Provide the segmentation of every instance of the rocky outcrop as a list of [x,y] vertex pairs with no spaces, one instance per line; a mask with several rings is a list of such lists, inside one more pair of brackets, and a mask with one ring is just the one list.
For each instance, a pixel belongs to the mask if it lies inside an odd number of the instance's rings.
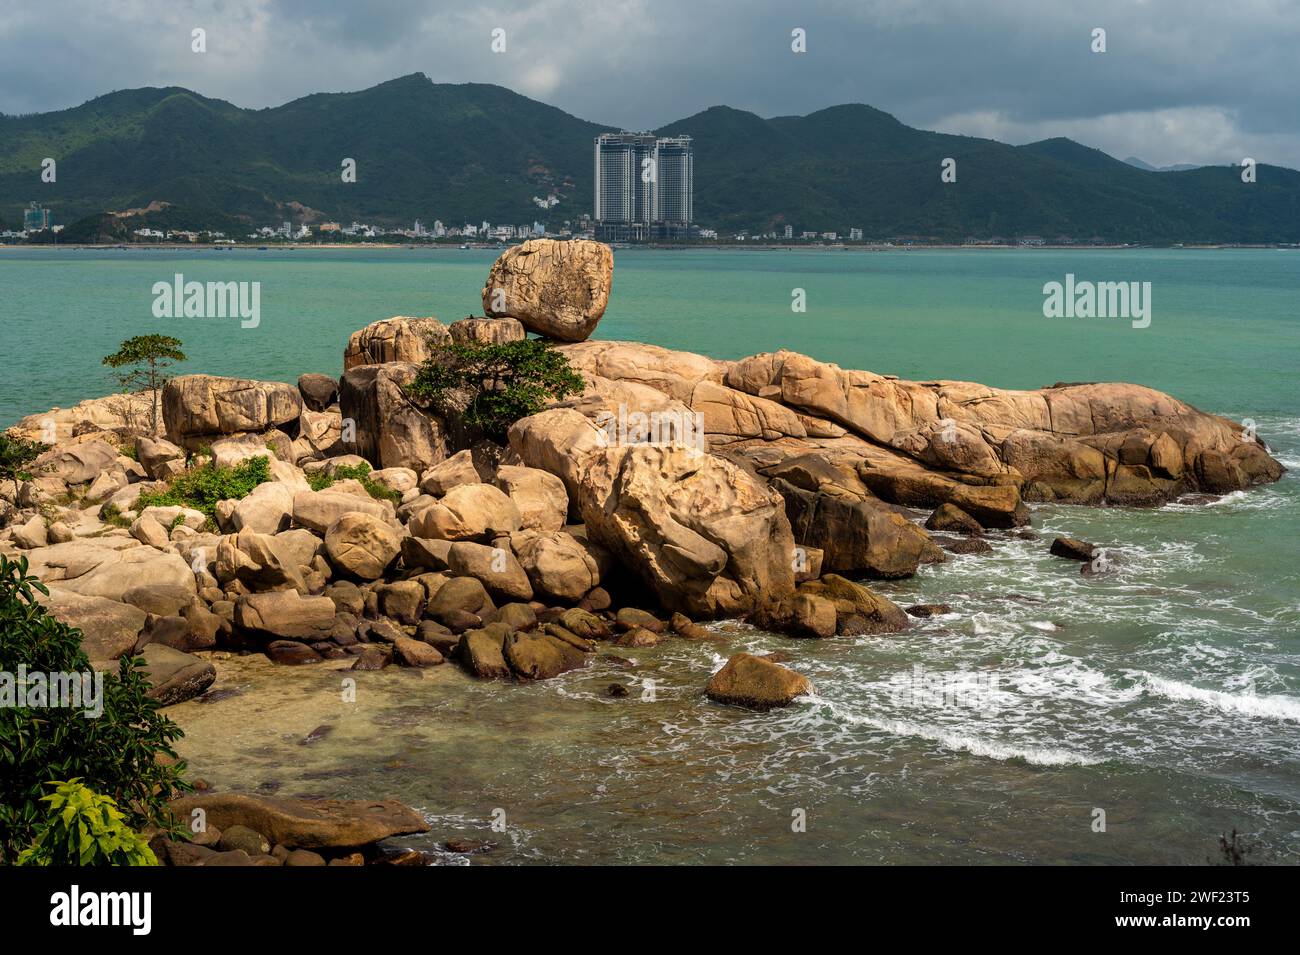
[[296,386],[284,383],[199,375],[184,375],[168,381],[162,391],[163,418],[168,440],[191,451],[225,436],[253,432],[258,434],[274,429],[296,431],[296,423],[302,410],[302,399]]
[[612,283],[613,257],[609,245],[585,240],[560,241],[549,239],[532,239],[508,250],[494,263],[482,292],[484,315],[491,317],[510,317],[518,320],[529,330],[553,339],[575,342],[588,338],[605,311]]
[[344,351],[344,372],[360,366],[390,363],[420,363],[430,356],[433,347],[451,342],[451,335],[446,325],[432,317],[395,316],[366,326],[351,335]]
[[635,446],[601,450],[587,456],[579,487],[578,503],[589,534],[643,579],[665,608],[708,617],[739,615],[753,608],[760,594],[774,595],[793,590],[794,542],[781,498],[754,475],[721,458],[676,447]]
[[339,401],[343,423],[350,423],[355,435],[349,435],[345,427],[342,444],[379,468],[406,467],[421,473],[447,457],[446,432],[442,421],[424,410],[407,395],[405,388],[416,378],[417,364],[395,361],[384,364],[362,364],[351,368],[341,379]]

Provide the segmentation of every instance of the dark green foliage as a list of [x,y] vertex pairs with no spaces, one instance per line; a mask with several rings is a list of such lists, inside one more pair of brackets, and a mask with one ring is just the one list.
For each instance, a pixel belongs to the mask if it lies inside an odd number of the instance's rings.
[[583,378],[571,368],[566,357],[543,339],[525,339],[501,344],[472,342],[433,345],[430,357],[422,364],[408,390],[411,395],[428,403],[436,413],[449,419],[457,418],[469,429],[499,443],[504,443],[508,429],[515,421],[543,410],[549,400],[557,400],[583,391]]
[[173,480],[165,491],[141,493],[135,508],[140,511],[149,506],[181,506],[200,511],[211,521],[215,521],[216,504],[223,500],[243,498],[258,485],[270,480],[269,459],[260,455],[226,467],[219,467],[212,463],[182,473]]
[[[126,823],[138,832],[152,825],[171,828],[166,802],[189,787],[182,779],[184,763],[159,764],[157,756],[177,757],[172,745],[183,733],[147,695],[149,685],[141,670],[141,659],[123,659],[116,674],[104,674],[102,714],[89,719],[81,708],[0,706],[0,862],[10,862],[31,845],[46,814],[41,803],[48,781],[81,779],[96,792],[111,797],[124,814]],[[81,647],[81,632],[56,620],[34,597],[47,589],[28,572],[26,558],[15,563],[0,555],[0,671],[16,675],[21,664],[31,673],[85,673],[91,665]]]
[[0,432],[0,479],[12,481],[17,495],[21,482],[30,479],[27,469],[38,456],[50,449],[45,444],[26,440],[10,432]]
[[[494,85],[436,84],[417,73],[356,92],[311,95],[271,109],[246,110],[175,87],[117,91],[63,112],[0,119],[0,207],[17,216],[30,197],[27,173],[46,156],[66,157],[78,173],[49,203],[58,221],[72,224],[60,243],[105,235],[108,241],[127,241],[131,228],[214,228],[242,238],[250,229],[231,218],[244,215],[252,225],[279,224],[290,200],[322,210],[328,218],[409,227],[411,220],[523,222],[539,217],[531,197],[556,194],[561,202],[545,216],[553,223],[592,211],[592,138],[606,129]],[[1167,173],[1147,172],[1063,138],[1021,146],[912,129],[868,105],[849,104],[799,116],[765,118],[727,107],[715,107],[657,130],[696,137],[696,216],[703,225],[766,231],[789,223],[797,231],[863,228],[868,239],[911,234],[947,238],[1036,235],[1137,242],[1300,242],[1300,171],[1259,165],[1257,183],[1242,184],[1239,169],[1222,166]],[[155,199],[169,204],[135,222],[77,219],[106,211],[148,207]],[[357,159],[359,181],[339,189],[341,157]],[[959,162],[956,184],[940,182],[940,161],[950,156]]]
[[96,793],[76,779],[65,782],[55,780],[47,784],[56,787],[56,791],[42,798],[48,805],[46,817],[32,845],[17,858],[17,865],[56,866],[112,866],[157,865],[158,861],[144,838],[127,824],[125,815],[110,797]]
[[143,388],[149,391],[151,402],[151,426],[154,434],[158,432],[158,392],[169,377],[164,371],[175,362],[187,361],[187,356],[180,350],[182,342],[174,337],[156,334],[132,337],[121,343],[118,351],[103,358],[102,363],[116,369],[126,368],[114,376],[126,391],[132,391]]

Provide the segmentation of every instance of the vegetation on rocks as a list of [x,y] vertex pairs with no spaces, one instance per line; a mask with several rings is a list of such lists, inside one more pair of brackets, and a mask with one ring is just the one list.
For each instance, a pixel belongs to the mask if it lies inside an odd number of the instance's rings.
[[222,500],[243,498],[257,486],[271,479],[268,457],[259,455],[230,466],[219,466],[212,462],[185,472],[173,480],[165,491],[141,493],[137,501],[137,509],[142,510],[150,506],[182,506],[202,512],[211,521],[215,522],[216,506]]
[[0,432],[0,479],[13,482],[16,497],[22,481],[30,480],[31,476],[27,470],[39,455],[49,448],[40,442],[26,440],[8,432]]
[[357,480],[373,498],[400,502],[402,495],[370,478],[371,466],[367,463],[363,462],[352,465],[339,465],[329,472],[321,471],[306,476],[307,481],[312,490],[319,491],[327,489],[339,480],[350,479]]
[[118,350],[102,359],[102,363],[116,369],[125,369],[114,376],[126,391],[147,390],[151,398],[150,421],[152,433],[158,433],[158,393],[170,376],[164,371],[174,363],[186,361],[187,357],[181,349],[182,342],[174,337],[156,334],[133,337],[121,343]]
[[[183,734],[178,726],[159,712],[159,704],[148,696],[149,686],[138,659],[127,657],[120,662],[118,674],[103,673],[99,716],[89,718],[86,706],[0,706],[0,861],[12,862],[36,840],[46,814],[41,803],[49,780],[83,780],[88,787],[114,801],[127,825],[138,831],[150,826],[172,827],[167,802],[189,787],[182,778],[184,764],[177,761],[173,743]],[[82,632],[59,621],[36,599],[36,593],[48,594],[47,588],[29,572],[26,558],[13,562],[0,555],[0,673],[17,674],[21,665],[27,674],[92,674],[92,666],[82,646]],[[19,687],[0,685],[0,693],[18,693]]]
[[567,358],[547,341],[540,339],[525,339],[503,343],[469,342],[435,345],[408,388],[410,395],[427,401],[439,415],[459,418],[467,427],[498,443],[505,443],[507,429],[516,421],[541,411],[549,400],[561,399],[582,392],[583,377],[571,368]]

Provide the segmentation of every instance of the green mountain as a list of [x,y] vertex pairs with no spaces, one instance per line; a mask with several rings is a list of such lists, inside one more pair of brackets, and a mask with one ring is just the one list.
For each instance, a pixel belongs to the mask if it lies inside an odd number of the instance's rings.
[[[416,218],[449,223],[559,221],[591,211],[593,136],[607,129],[491,84],[436,84],[416,73],[359,92],[316,94],[271,109],[247,110],[179,88],[122,90],[62,112],[0,118],[0,216],[17,222],[27,201],[40,200],[65,224],[100,212],[154,209],[131,218],[131,225],[165,222],[237,231],[243,226],[353,219],[407,227]],[[1300,242],[1300,171],[1260,165],[1255,183],[1245,184],[1234,166],[1151,172],[1062,138],[1016,147],[989,140],[916,130],[867,105],[842,105],[804,116],[768,118],[717,106],[657,131],[694,136],[697,220],[721,229],[863,230],[868,237],[915,235],[952,239],[1033,234],[1132,242]],[[39,165],[46,155],[58,160],[56,183],[41,183]],[[957,182],[941,183],[940,164],[946,157],[957,160]],[[340,174],[345,157],[357,162],[357,182],[344,183]],[[556,208],[543,212],[532,200],[558,197]],[[103,232],[101,219],[85,228]]]

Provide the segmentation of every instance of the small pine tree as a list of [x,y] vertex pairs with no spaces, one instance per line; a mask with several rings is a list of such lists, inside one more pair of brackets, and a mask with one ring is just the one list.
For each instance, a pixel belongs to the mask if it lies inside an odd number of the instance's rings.
[[158,392],[171,376],[164,371],[174,363],[186,361],[187,357],[181,350],[182,342],[174,337],[155,334],[132,337],[121,343],[117,352],[103,358],[102,363],[116,369],[126,368],[114,376],[127,392],[147,388],[151,399],[150,420],[153,433],[158,432]]
[[20,482],[28,479],[27,468],[37,457],[49,448],[42,443],[29,441],[6,431],[0,433],[0,478],[14,482],[15,499],[20,489]]

